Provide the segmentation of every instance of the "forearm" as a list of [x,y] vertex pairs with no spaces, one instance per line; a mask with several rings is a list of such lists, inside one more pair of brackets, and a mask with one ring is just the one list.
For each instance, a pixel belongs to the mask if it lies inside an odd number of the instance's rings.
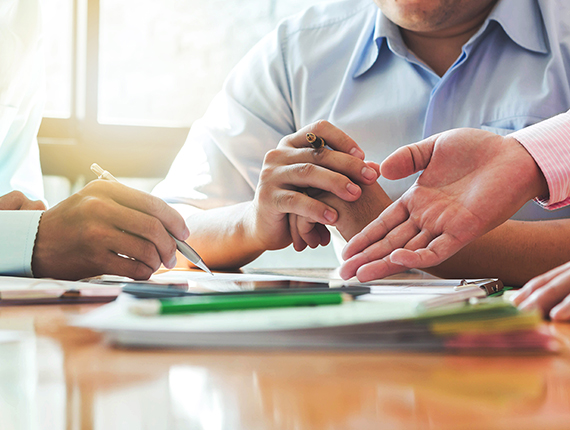
[[538,221],[533,222],[523,221],[508,221],[471,243],[456,254],[438,266],[426,270],[434,275],[447,278],[471,278],[496,277],[502,280],[506,285],[515,286],[521,286],[532,278],[545,272],[570,260],[570,247],[568,247],[568,238],[570,238],[570,220],[560,220]]
[[[250,224],[248,216],[251,209],[251,201],[235,205],[206,210],[201,210],[189,216],[186,220],[190,233],[188,242],[200,255],[209,268],[221,270],[236,269],[252,261],[263,253],[265,249],[256,239]],[[189,267],[194,266],[187,262]]]

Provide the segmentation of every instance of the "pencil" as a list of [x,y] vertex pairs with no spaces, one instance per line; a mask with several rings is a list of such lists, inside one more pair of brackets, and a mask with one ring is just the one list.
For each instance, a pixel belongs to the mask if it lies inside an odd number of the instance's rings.
[[310,132],[306,134],[307,143],[308,142],[315,149],[319,149],[323,148],[326,144],[325,140],[322,138]]
[[163,299],[148,299],[138,300],[129,307],[130,312],[139,315],[148,316],[164,314],[188,313],[233,310],[290,307],[326,305],[335,305],[352,300],[351,296],[345,293],[328,291],[323,293],[277,294],[247,294],[231,296],[225,295],[211,295]]

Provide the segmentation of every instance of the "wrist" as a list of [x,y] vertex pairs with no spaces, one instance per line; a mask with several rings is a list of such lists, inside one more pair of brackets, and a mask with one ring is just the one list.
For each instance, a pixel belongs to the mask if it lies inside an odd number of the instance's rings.
[[532,156],[522,144],[516,138],[507,135],[504,139],[504,144],[513,149],[506,152],[517,156],[510,158],[509,162],[514,163],[520,167],[520,176],[512,179],[521,182],[523,186],[526,193],[525,197],[529,200],[536,198],[547,199],[549,194],[549,188],[545,177],[542,171]]

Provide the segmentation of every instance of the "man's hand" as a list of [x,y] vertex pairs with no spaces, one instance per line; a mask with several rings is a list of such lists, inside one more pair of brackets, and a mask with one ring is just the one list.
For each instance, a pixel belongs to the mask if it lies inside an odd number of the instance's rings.
[[[349,240],[364,228],[392,203],[392,201],[376,181],[372,185],[361,185],[362,192],[361,196],[355,201],[349,202],[340,199],[332,193],[324,192],[309,192],[312,197],[334,208],[338,214],[338,220],[333,224],[338,230],[345,240]],[[297,232],[293,236],[293,241],[295,249],[299,250],[297,243],[301,242],[301,246],[305,243],[311,246],[311,244],[307,238],[313,232],[310,230],[318,228],[319,224],[312,223],[308,218],[296,217],[296,225],[291,227],[291,232]]]
[[32,258],[32,269],[35,276],[65,279],[78,279],[103,274],[112,274],[130,277],[136,279],[148,279],[152,273],[158,269],[161,263],[170,268],[176,265],[176,245],[169,232],[182,241],[188,238],[189,233],[184,221],[178,213],[161,200],[146,193],[135,190],[115,182],[97,180],[90,183],[83,189],[44,213],[40,221]]
[[46,210],[44,203],[41,201],[34,201],[27,198],[22,192],[18,191],[13,191],[5,195],[0,196],[0,210]]
[[539,309],[545,317],[549,315],[552,320],[559,321],[570,321],[570,262],[551,270],[546,273],[531,280],[510,300],[521,309]]
[[388,179],[400,179],[419,171],[424,170],[412,187],[360,233],[353,237],[343,251],[344,262],[339,273],[345,280],[355,275],[361,282],[380,278],[412,268],[432,267],[442,262],[473,240],[489,231],[509,218],[529,199],[547,193],[546,181],[535,162],[525,149],[513,138],[500,136],[490,132],[474,129],[457,129],[435,135],[416,144],[408,145],[397,150],[381,164],[381,174]]
[[[304,128],[282,139],[277,148],[266,154],[255,197],[246,216],[249,220],[249,229],[258,242],[258,247],[264,250],[281,249],[293,242],[289,225],[289,214],[301,216],[321,225],[324,237],[320,236],[318,240],[323,244],[328,241],[325,224],[333,225],[337,220],[338,214],[334,208],[304,193],[306,189],[316,189],[329,192],[344,201],[356,201],[363,191],[356,183],[371,184],[377,180],[377,172],[364,161],[364,153],[352,139],[339,129],[325,121],[320,121]],[[330,148],[313,149],[307,141],[305,136],[309,131],[325,139]]]
[[[348,202],[339,198],[331,193],[315,189],[308,189],[307,192],[309,196],[322,202],[335,209],[338,214],[338,218],[334,225],[345,239],[348,240],[361,230],[381,213],[392,201],[376,181],[369,185],[361,184],[362,194],[356,201]],[[315,248],[319,245],[326,246],[330,240],[330,233],[324,225],[305,217],[289,214],[289,223],[294,247],[297,251],[301,251],[307,247]],[[367,161],[367,165],[376,171],[379,177],[379,164]]]

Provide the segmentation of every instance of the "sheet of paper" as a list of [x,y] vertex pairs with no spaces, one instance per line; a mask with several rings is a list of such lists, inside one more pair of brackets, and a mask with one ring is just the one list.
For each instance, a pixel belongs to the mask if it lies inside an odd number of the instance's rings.
[[273,309],[243,310],[174,315],[140,316],[129,312],[128,307],[135,300],[121,295],[118,300],[72,320],[73,325],[102,331],[109,330],[124,330],[170,332],[201,332],[205,333],[228,332],[267,332],[300,329],[333,327],[414,317],[418,311],[418,305],[427,297],[419,295],[411,297],[393,296],[383,296],[383,300],[363,301],[359,300],[341,305],[335,305],[311,307],[293,307]]

